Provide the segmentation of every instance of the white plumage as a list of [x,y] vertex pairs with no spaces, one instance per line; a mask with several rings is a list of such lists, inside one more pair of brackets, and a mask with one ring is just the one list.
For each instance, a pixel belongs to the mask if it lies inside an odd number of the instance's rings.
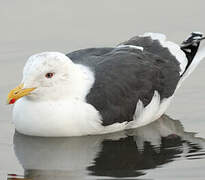
[[[34,55],[29,58],[24,68],[22,84],[23,84],[23,89],[30,88],[37,88],[29,94],[21,98],[15,103],[13,111],[13,121],[17,131],[26,135],[41,136],[78,136],[92,134],[101,134],[114,132],[146,125],[160,117],[166,110],[170,103],[174,95],[167,98],[161,99],[159,93],[156,89],[152,98],[149,104],[145,108],[140,98],[136,105],[136,109],[133,117],[133,121],[127,122],[126,120],[121,123],[117,122],[107,126],[103,126],[101,113],[91,104],[87,102],[86,98],[96,80],[95,77],[95,72],[91,68],[81,64],[76,64],[68,57],[62,53],[56,52],[46,52]],[[165,36],[161,34],[146,33],[140,37],[149,37],[154,40],[158,40],[162,46],[168,48],[170,53],[175,56],[180,65],[180,76],[184,72],[188,62],[184,52],[180,48],[177,44],[167,41]],[[193,70],[199,62],[199,61],[205,57],[205,53],[201,53],[195,57],[193,65],[190,66],[182,79],[186,78]],[[121,45],[116,48],[128,48],[143,51],[145,47],[141,47],[132,45]],[[55,75],[49,79],[45,77],[45,74],[50,72]],[[180,85],[182,80],[178,81]]]

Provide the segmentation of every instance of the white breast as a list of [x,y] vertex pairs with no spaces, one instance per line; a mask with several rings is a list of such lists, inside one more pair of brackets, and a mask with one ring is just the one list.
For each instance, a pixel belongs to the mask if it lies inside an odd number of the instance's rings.
[[23,99],[18,100],[15,105],[13,111],[13,121],[15,125],[17,131],[23,134],[37,136],[77,136],[89,134],[97,134],[97,132],[101,131],[103,127],[101,124],[101,117],[97,110],[91,105],[81,101],[72,99],[64,101],[47,101],[35,102],[31,101],[26,98],[21,98]]
[[149,105],[145,108],[138,103],[136,108],[136,112],[131,122],[115,123],[111,125],[107,126],[100,125],[102,122],[102,118],[100,114],[92,105],[82,101],[73,99],[67,99],[63,101],[48,101],[34,102],[29,100],[25,97],[17,101],[14,107],[13,112],[13,121],[15,125],[17,131],[23,134],[35,136],[53,137],[78,136],[96,134],[101,134],[110,133],[127,129],[140,127],[150,123],[160,117],[165,111],[169,105],[170,101],[172,97],[166,99],[160,103],[160,97],[156,91]]

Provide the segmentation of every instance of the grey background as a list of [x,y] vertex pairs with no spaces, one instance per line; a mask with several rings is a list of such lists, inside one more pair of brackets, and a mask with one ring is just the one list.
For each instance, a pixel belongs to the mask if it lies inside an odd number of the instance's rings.
[[[163,0],[157,0],[153,1],[147,0],[140,1],[136,0],[88,0],[84,1],[76,0],[15,0],[0,0],[0,116],[0,163],[0,174],[5,178],[4,174],[8,172],[12,173],[16,172],[22,174],[23,170],[16,158],[13,151],[12,139],[14,128],[11,122],[11,113],[12,107],[5,105],[7,93],[20,82],[22,69],[25,62],[30,55],[44,51],[58,51],[66,53],[77,49],[89,47],[113,46],[135,35],[147,32],[163,32],[170,40],[180,43],[191,31],[200,31],[205,33],[205,0],[199,0],[192,1],[182,0],[173,0],[169,1]],[[205,86],[204,79],[204,74],[205,62],[202,62],[196,70],[191,76],[183,85],[178,92],[168,111],[169,115],[182,121],[187,131],[199,132],[198,136],[205,137],[205,113],[204,108],[205,104],[204,97]],[[192,177],[196,173],[200,179],[203,169],[204,160],[197,160],[185,167],[177,173],[189,173],[188,169],[198,169],[195,171],[191,171]],[[162,173],[154,170],[150,173],[159,178],[159,174],[163,173],[167,173],[166,168]]]

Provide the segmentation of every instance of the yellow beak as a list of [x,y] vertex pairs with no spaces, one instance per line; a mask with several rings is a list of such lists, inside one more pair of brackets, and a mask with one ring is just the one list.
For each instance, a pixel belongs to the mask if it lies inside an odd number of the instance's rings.
[[27,95],[35,89],[37,88],[29,88],[23,89],[23,86],[25,85],[21,84],[20,85],[10,91],[7,98],[7,104],[14,104],[16,100],[17,100],[22,97]]

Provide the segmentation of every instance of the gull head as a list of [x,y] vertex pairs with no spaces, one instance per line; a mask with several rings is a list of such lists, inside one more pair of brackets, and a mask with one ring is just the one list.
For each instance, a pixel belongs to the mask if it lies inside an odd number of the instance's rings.
[[24,67],[23,74],[23,78],[21,84],[9,92],[7,100],[7,104],[12,104],[19,99],[23,97],[34,101],[41,100],[54,100],[64,98],[69,95],[69,90],[74,82],[73,76],[75,73],[75,69],[74,64],[65,54],[57,52],[45,52],[33,55],[29,58]]

